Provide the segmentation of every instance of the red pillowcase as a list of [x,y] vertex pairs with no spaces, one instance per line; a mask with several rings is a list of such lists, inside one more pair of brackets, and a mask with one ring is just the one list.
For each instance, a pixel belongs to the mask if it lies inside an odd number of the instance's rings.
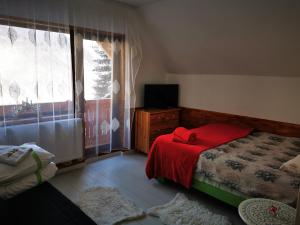
[[192,142],[196,140],[196,134],[187,129],[183,127],[179,127],[175,129],[173,133],[173,141],[187,144]]

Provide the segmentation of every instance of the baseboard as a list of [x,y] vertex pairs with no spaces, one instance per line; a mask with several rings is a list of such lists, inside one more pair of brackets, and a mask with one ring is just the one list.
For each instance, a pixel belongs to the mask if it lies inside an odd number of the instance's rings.
[[80,169],[87,165],[87,164],[95,162],[101,160],[117,156],[127,155],[134,154],[135,152],[135,150],[131,149],[129,150],[124,152],[120,151],[111,153],[109,154],[103,155],[96,157],[94,157],[87,159],[83,162],[72,165],[62,168],[58,169],[57,173],[55,174],[61,174],[67,172],[69,172],[73,170]]
[[83,167],[87,164],[84,162],[76,164],[70,166],[59,169],[58,170],[56,174],[60,174],[72,171],[73,170],[84,168]]
[[121,151],[117,151],[119,152],[115,152],[103,155],[92,157],[85,160],[87,161],[84,161],[88,164],[89,163],[97,162],[95,161],[106,159],[112,157],[118,156],[121,155]]
[[121,153],[121,155],[126,155],[135,154],[137,151],[133,149],[131,149],[127,151]]

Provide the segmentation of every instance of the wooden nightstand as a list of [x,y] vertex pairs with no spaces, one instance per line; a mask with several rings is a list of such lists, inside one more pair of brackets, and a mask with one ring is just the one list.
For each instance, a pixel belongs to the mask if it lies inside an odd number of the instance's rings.
[[177,108],[170,109],[137,109],[135,116],[135,149],[139,151],[143,152],[147,154],[152,144],[156,137],[163,134],[172,133],[175,128],[179,126],[179,114],[181,109]]

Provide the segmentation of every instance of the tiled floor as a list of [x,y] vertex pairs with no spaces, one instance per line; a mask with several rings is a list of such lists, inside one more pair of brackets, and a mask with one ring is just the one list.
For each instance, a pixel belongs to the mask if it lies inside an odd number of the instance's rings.
[[[165,184],[161,184],[155,180],[147,180],[144,170],[147,156],[136,153],[116,156],[88,164],[83,168],[57,175],[50,183],[51,183],[65,195],[75,203],[78,198],[78,194],[82,191],[90,187],[99,186],[108,186],[117,187],[122,193],[126,197],[134,201],[137,206],[143,209],[149,208],[153,206],[166,203],[172,199],[178,192],[183,192],[191,199],[196,200],[214,212],[229,217],[233,225],[244,225],[244,224],[239,217],[236,209],[195,190],[186,190],[178,185]],[[135,225],[139,224],[148,225],[158,225],[163,224],[156,218],[147,216],[146,218],[130,222],[125,222],[121,224],[130,224]]]

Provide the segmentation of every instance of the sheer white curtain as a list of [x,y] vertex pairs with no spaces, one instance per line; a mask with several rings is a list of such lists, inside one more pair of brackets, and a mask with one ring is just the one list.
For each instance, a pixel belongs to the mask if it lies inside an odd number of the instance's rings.
[[[75,56],[76,64],[76,83],[84,89],[79,99],[83,99],[83,102],[77,101],[82,104],[77,106],[84,115],[85,127],[85,140],[86,154],[94,156],[104,152],[109,152],[115,149],[130,148],[131,142],[131,128],[135,103],[135,92],[134,87],[135,81],[142,57],[141,44],[138,32],[137,24],[138,18],[134,10],[128,7],[120,7],[115,4],[107,4],[107,1],[98,1],[88,0],[85,4],[75,3],[72,7],[72,19],[75,29],[75,37],[77,45]],[[83,65],[79,64],[83,61]]]
[[115,149],[130,149],[130,144],[132,115],[131,108],[134,104],[134,81],[135,77],[131,67],[134,62],[126,58],[132,54],[126,55],[126,50],[130,52],[128,41],[125,35],[112,32],[108,33],[97,30],[84,30],[79,28],[75,32],[75,37],[77,45],[75,54],[76,66],[76,84],[84,88],[79,99],[83,99],[82,103],[76,107],[84,115],[85,135],[85,146],[87,155],[92,156],[111,151]]
[[11,124],[19,123],[23,120],[38,122],[49,119],[54,120],[63,116],[72,116],[73,112],[71,51],[70,50],[70,36],[68,31],[50,31],[47,27],[38,29],[34,27],[27,27],[13,23],[13,26],[8,19],[7,25],[0,25],[0,47],[1,51],[0,58],[0,66],[1,70],[0,75],[0,91],[2,114],[2,122],[4,126]]
[[80,158],[84,148],[88,156],[95,156],[102,152],[109,152],[113,149],[130,148],[130,134],[132,119],[131,109],[135,104],[134,83],[142,56],[139,37],[136,27],[135,11],[129,8],[105,1],[98,0],[76,1],[61,1],[33,0],[15,1],[1,0],[0,5],[0,52],[0,129],[1,135],[0,144],[20,144],[24,142],[36,142],[59,156],[57,161],[65,161]]
[[49,26],[45,24],[29,23],[20,20],[9,18],[3,18],[0,27],[0,131],[1,134],[0,144],[17,145],[27,142],[35,142],[56,155],[56,162],[66,161],[82,157],[81,143],[77,141],[76,137],[81,137],[82,129],[79,121],[74,119],[73,85],[70,35],[68,27],[59,27]]

